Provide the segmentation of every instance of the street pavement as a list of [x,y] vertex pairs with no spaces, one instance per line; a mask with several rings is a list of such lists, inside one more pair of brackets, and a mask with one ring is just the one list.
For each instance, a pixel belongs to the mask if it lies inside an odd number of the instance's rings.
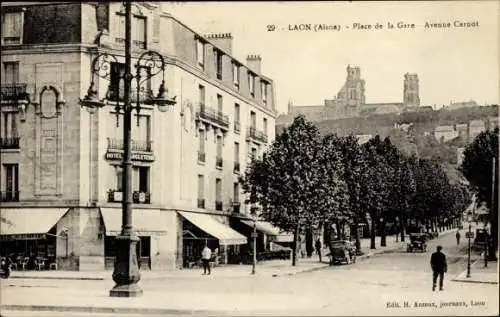
[[[299,274],[271,277],[267,275],[225,276],[212,275],[189,278],[146,279],[140,282],[145,294],[138,298],[112,298],[107,295],[113,284],[111,280],[62,280],[40,279],[11,279],[2,281],[1,290],[2,316],[105,316],[208,315],[214,316],[235,315],[313,315],[317,316],[346,315],[397,315],[498,315],[498,285],[454,282],[454,278],[465,270],[467,265],[467,241],[463,240],[457,247],[454,235],[449,233],[429,242],[429,250],[425,253],[407,253],[402,243],[386,252],[369,256],[354,264],[329,267]],[[432,292],[431,270],[429,266],[430,254],[438,244],[442,245],[448,260],[449,269],[445,275],[444,292]],[[33,311],[28,305],[37,305],[38,311]],[[473,253],[473,260],[479,259],[479,254]]]

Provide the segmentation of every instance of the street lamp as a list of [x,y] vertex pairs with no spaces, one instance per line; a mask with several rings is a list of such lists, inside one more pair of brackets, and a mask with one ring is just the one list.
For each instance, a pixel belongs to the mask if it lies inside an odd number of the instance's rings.
[[469,231],[467,236],[468,238],[468,256],[467,269],[467,273],[466,277],[469,278],[470,278],[471,262],[471,237],[472,233],[471,230],[472,214],[470,211],[467,215],[467,220],[469,224]]
[[[131,72],[131,49],[132,45],[131,28],[132,15],[131,2],[124,2],[125,10],[125,69],[124,74],[119,74],[119,79],[124,81],[123,96],[123,106],[116,102],[117,117],[121,109],[124,115],[123,133],[124,141],[124,150],[122,163],[123,173],[122,186],[123,190],[122,209],[122,231],[116,238],[116,256],[114,264],[113,279],[116,284],[110,291],[110,297],[134,297],[142,295],[143,291],[138,284],[140,277],[136,254],[136,244],[139,239],[133,230],[132,223],[132,183],[131,174],[132,170],[131,149],[131,122],[132,110],[140,111],[140,104],[139,99],[140,85],[162,71],[163,79],[157,97],[153,96],[151,91],[146,91],[146,99],[143,103],[157,105],[159,110],[164,112],[168,106],[172,106],[176,103],[175,98],[166,98],[165,79],[165,63],[162,55],[154,51],[147,51],[140,55],[135,65],[136,69],[135,76]],[[99,100],[94,81],[95,75],[104,79],[110,80],[113,63],[118,63],[118,57],[104,52],[97,55],[93,61],[91,67],[92,77],[90,86],[85,97],[80,100],[80,105],[86,108],[90,114],[94,114],[105,105],[105,99],[109,99],[112,89],[118,101],[120,96],[119,84],[108,91],[107,97],[103,100]],[[132,81],[135,77],[137,83],[137,99],[135,107],[131,104]],[[140,74],[146,68],[146,74]]]
[[400,228],[399,219],[397,215],[395,218],[396,229],[397,227],[396,234],[396,243],[400,241],[398,241],[399,235],[399,230],[401,230]]
[[257,250],[256,246],[257,240],[257,236],[258,236],[256,228],[257,218],[257,208],[252,206],[251,211],[251,212],[253,220],[253,231],[251,235],[253,239],[253,253],[252,270],[251,274],[255,276],[255,272],[257,260],[257,254],[256,256]]

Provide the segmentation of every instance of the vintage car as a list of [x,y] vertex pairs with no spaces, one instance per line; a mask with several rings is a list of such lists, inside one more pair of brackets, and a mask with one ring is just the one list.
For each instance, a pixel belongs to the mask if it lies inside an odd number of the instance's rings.
[[347,240],[336,240],[331,242],[330,248],[331,252],[326,255],[330,257],[330,265],[345,263],[348,264],[355,263],[356,259],[356,248],[355,243]]
[[476,230],[473,243],[472,248],[475,249],[481,250],[484,249],[487,243],[488,237],[488,233],[486,229],[476,229]]
[[419,250],[417,251],[426,252],[427,250],[427,238],[425,233],[413,233],[409,235],[410,239],[410,240],[407,244],[407,252],[413,252]]

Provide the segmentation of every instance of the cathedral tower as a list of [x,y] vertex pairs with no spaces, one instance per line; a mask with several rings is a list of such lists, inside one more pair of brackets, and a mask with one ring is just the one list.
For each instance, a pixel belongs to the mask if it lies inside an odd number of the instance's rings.
[[404,98],[403,102],[405,107],[416,107],[420,106],[419,91],[419,85],[418,76],[419,75],[415,74],[406,73],[404,76]]

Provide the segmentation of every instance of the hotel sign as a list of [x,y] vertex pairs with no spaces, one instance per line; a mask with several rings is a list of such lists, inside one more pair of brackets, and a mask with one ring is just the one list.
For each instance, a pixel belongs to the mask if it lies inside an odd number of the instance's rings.
[[[137,161],[151,162],[155,160],[155,159],[153,154],[141,153],[132,153],[131,155],[131,159]],[[105,159],[110,160],[122,160],[123,158],[123,152],[107,152],[105,155]]]

